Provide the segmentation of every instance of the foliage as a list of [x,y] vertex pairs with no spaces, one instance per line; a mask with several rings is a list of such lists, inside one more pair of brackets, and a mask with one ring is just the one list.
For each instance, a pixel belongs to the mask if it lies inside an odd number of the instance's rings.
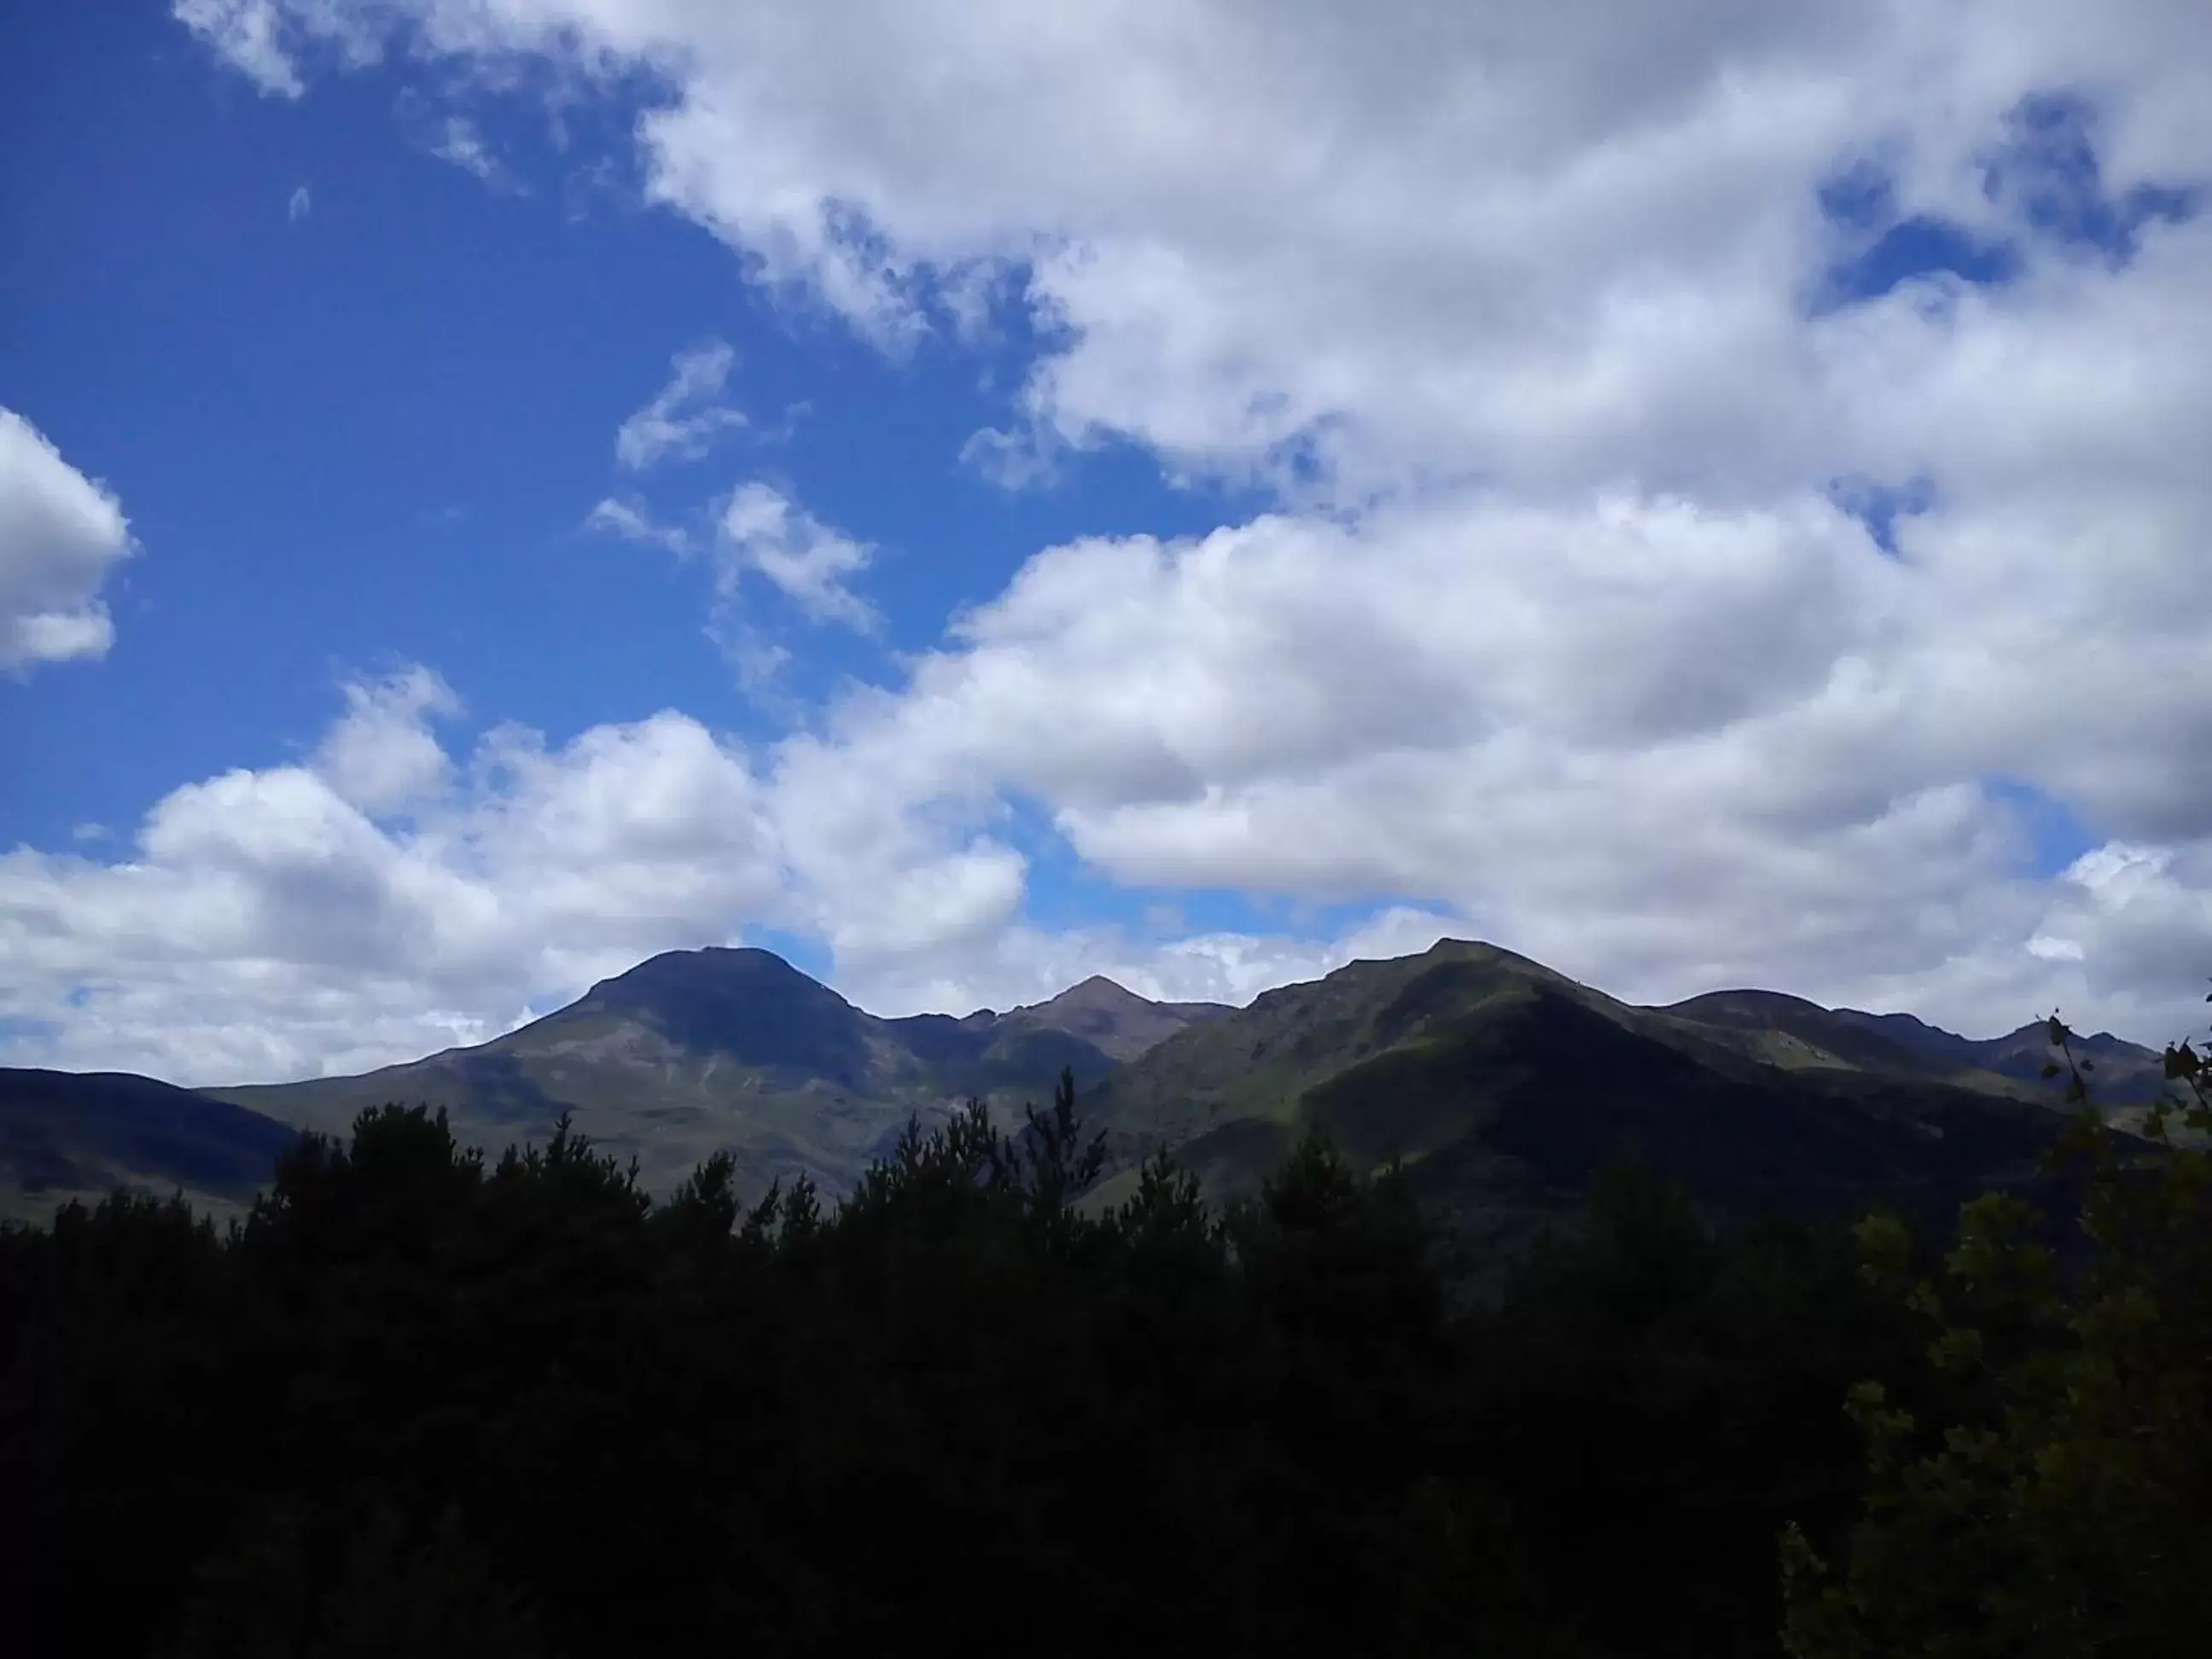
[[1504,1306],[1465,1327],[1466,1458],[1511,1498],[1527,1547],[1547,1585],[1567,1584],[1577,1567],[1587,1577],[1579,1625],[1598,1651],[1718,1658],[1776,1652],[1781,1609],[1773,1566],[1774,1536],[1789,1520],[1832,1525],[1854,1510],[1865,1481],[1858,1445],[1835,1405],[1852,1379],[1910,1354],[1913,1329],[1897,1310],[1858,1281],[1848,1234],[1778,1218],[1724,1229],[1638,1161],[1616,1157],[1599,1175],[1581,1237],[1549,1243],[1517,1267]]
[[917,1127],[833,1210],[805,1182],[740,1206],[727,1158],[709,1160],[659,1206],[564,1121],[546,1145],[485,1161],[422,1109],[364,1111],[346,1145],[310,1134],[284,1154],[271,1190],[226,1238],[175,1206],[125,1197],[64,1211],[51,1231],[0,1233],[0,1449],[13,1650],[146,1654],[653,1654],[713,1644],[766,1653],[842,1652],[956,1630],[980,1650],[1256,1652],[1327,1639],[1370,1652],[1449,1652],[1472,1629],[1542,1650],[1534,1589],[1515,1577],[1480,1496],[1439,1481],[1359,1380],[1391,1376],[1403,1401],[1438,1398],[1446,1381],[1406,1215],[1317,1149],[1231,1231],[1164,1162],[1113,1216],[1085,1218],[1067,1202],[1099,1170],[1066,1076],[1051,1108],[1005,1138],[977,1103],[927,1136]]
[[1929,1372],[1954,1386],[1950,1409],[1936,1415],[1903,1406],[1881,1381],[1864,1380],[1850,1393],[1850,1412],[1863,1434],[1872,1481],[1866,1508],[1831,1566],[1800,1528],[1784,1537],[1788,1649],[1796,1659],[1856,1659],[1856,1656],[2160,1656],[2201,1651],[2212,1625],[2212,1153],[2173,1139],[2175,1117],[2199,1137],[2212,1127],[2212,1068],[2185,1042],[2165,1052],[2165,1073],[2194,1096],[2184,1110],[2158,1108],[2134,1144],[2100,1127],[2068,1030],[2054,1013],[2048,1031],[2069,1070],[2067,1100],[2081,1108],[2063,1153],[2079,1190],[2078,1237],[2053,1239],[2043,1217],[2014,1196],[1991,1194],[1967,1207],[1940,1281],[1911,1272],[1893,1221],[1871,1217],[1860,1229],[1869,1275],[1927,1322]]
[[[185,1208],[122,1196],[0,1237],[0,1569],[12,1651],[173,1655],[653,1655],[706,1649],[793,1656],[954,1639],[979,1652],[1605,1656],[1778,1656],[1782,1607],[1772,1540],[1789,1521],[1824,1539],[1848,1524],[1870,1488],[1861,1443],[1835,1404],[1855,1379],[1910,1369],[1923,1318],[1861,1279],[1849,1235],[1782,1221],[1723,1228],[1644,1167],[1617,1163],[1598,1182],[1585,1227],[1519,1266],[1503,1305],[1455,1311],[1403,1171],[1366,1176],[1319,1138],[1300,1142],[1253,1200],[1217,1214],[1165,1153],[1108,1212],[1071,1202],[1097,1182],[1103,1153],[1065,1075],[1050,1106],[1006,1136],[975,1102],[927,1134],[917,1124],[835,1206],[803,1180],[742,1205],[728,1158],[709,1158],[659,1204],[564,1120],[546,1143],[486,1160],[421,1108],[365,1110],[344,1142],[311,1134],[289,1148],[252,1213],[222,1236]],[[1916,1409],[1950,1409],[1940,1389],[1905,1390]]]

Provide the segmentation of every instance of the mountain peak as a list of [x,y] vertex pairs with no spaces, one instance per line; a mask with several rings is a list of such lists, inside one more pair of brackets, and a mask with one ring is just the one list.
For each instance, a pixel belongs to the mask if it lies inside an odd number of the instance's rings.
[[749,1064],[807,1068],[842,1083],[850,1081],[862,1063],[861,1013],[842,997],[769,951],[751,947],[711,947],[660,953],[621,975],[597,983],[583,998],[552,1018],[559,1021],[603,1014],[646,1025],[680,1047],[701,1054],[723,1054]]
[[640,979],[657,979],[675,975],[735,975],[743,974],[809,978],[779,955],[760,947],[711,945],[695,949],[666,951],[647,958],[624,972],[600,983],[608,984]]
[[852,1006],[836,991],[809,975],[772,951],[750,946],[708,946],[696,949],[665,951],[647,958],[629,969],[594,984],[580,1003],[631,1006],[728,997],[793,999],[849,1009]]
[[1064,1006],[1079,1001],[1086,1004],[1121,1003],[1153,1005],[1115,981],[1102,975],[1093,974],[1038,1006]]
[[1006,1018],[1079,1036],[1115,1060],[1133,1059],[1196,1021],[1212,1017],[1218,1010],[1211,1004],[1165,1004],[1152,1001],[1102,975],[1093,975],[1046,1001],[1014,1010]]
[[1755,1028],[1792,1015],[1822,1014],[1830,1012],[1807,999],[1785,993],[1746,988],[1705,993],[1664,1006],[1660,1011],[1710,1023]]
[[1498,963],[1551,980],[1561,980],[1566,977],[1540,962],[1489,941],[1447,937],[1437,939],[1429,949],[1413,959],[1425,960],[1431,958]]

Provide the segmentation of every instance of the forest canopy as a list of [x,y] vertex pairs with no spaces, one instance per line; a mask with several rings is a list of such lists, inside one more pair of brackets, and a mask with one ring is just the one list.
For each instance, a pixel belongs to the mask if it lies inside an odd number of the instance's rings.
[[[1716,1227],[1682,1190],[1620,1158],[1599,1178],[1584,1224],[1518,1260],[1495,1306],[1455,1300],[1429,1227],[1393,1170],[1371,1178],[1309,1138],[1255,1198],[1216,1213],[1165,1153],[1109,1213],[1074,1208],[1101,1156],[1066,1078],[1050,1107],[1006,1136],[978,1103],[927,1136],[916,1127],[835,1206],[802,1181],[746,1207],[717,1157],[659,1203],[564,1121],[547,1143],[486,1159],[421,1107],[364,1111],[346,1139],[305,1136],[246,1220],[221,1232],[184,1205],[125,1194],[0,1236],[0,1468],[17,1651],[173,1655],[825,1653],[949,1638],[974,1651],[1590,1655],[2163,1654],[2211,1613],[2205,1358],[2211,1329],[2204,1155],[2082,1129],[2072,1141],[2087,1246],[2002,1196],[1971,1206],[1948,1254],[1892,1217],[1848,1231],[1782,1220]],[[2188,1045],[2167,1052],[2170,1074],[2202,1085]]]

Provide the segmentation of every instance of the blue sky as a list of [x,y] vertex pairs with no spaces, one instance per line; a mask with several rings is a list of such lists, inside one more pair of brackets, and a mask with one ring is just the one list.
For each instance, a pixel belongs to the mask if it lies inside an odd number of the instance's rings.
[[[0,1062],[124,1065],[198,1082],[346,1069],[490,1035],[654,948],[763,941],[882,1012],[1030,1000],[1101,969],[1155,994],[1230,998],[1449,934],[1488,937],[1639,1000],[1749,982],[2000,1030],[2057,1004],[2147,1041],[2172,1041],[2212,943],[2208,644],[2187,607],[2203,590],[2203,377],[2160,342],[2205,337],[2202,48],[2212,27],[2091,31],[2063,4],[2008,31],[1811,8],[1790,27],[1698,17],[1668,53],[1631,66],[1534,20],[1501,45],[1410,2],[1257,35],[1240,7],[1138,8],[1103,33],[856,3],[783,27],[775,9],[622,0],[181,3],[42,9],[7,26],[0,219]],[[1513,94],[1471,93],[1501,52],[1528,69]]]
[[[781,723],[755,708],[704,631],[708,574],[585,532],[589,509],[607,495],[640,496],[671,520],[699,509],[737,477],[771,479],[881,550],[869,592],[889,624],[880,642],[830,631],[793,653],[791,691],[817,701],[845,677],[885,678],[896,652],[933,645],[952,610],[992,596],[1031,550],[1078,534],[1203,532],[1237,513],[1231,491],[1176,491],[1135,452],[1091,456],[1055,490],[1011,494],[957,465],[967,434],[1005,421],[1030,350],[1026,327],[971,349],[931,340],[901,362],[749,287],[730,249],[613,186],[599,194],[533,123],[507,122],[501,188],[410,142],[400,110],[421,76],[400,64],[337,81],[312,103],[272,100],[216,67],[159,4],[46,10],[13,40],[10,140],[54,161],[12,185],[3,274],[16,321],[3,363],[10,396],[76,465],[120,484],[143,557],[118,581],[118,644],[97,672],[46,675],[10,692],[36,708],[9,729],[0,840],[62,846],[79,823],[128,827],[174,781],[289,759],[319,738],[345,678],[430,661],[487,720],[519,720],[559,742],[592,725],[676,706],[752,738],[773,736]],[[732,349],[728,397],[760,430],[732,431],[697,461],[628,480],[616,463],[614,428],[664,386],[677,353],[718,339]],[[617,133],[647,88],[599,114]],[[787,621],[765,595],[763,627]]]

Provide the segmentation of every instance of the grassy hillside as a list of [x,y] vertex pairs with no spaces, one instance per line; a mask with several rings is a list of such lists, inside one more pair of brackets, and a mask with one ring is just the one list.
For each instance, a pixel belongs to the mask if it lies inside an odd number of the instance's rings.
[[[210,1091],[298,1127],[341,1134],[362,1109],[388,1103],[445,1107],[463,1141],[496,1151],[514,1141],[544,1141],[564,1112],[601,1147],[626,1160],[635,1155],[647,1189],[665,1190],[718,1151],[736,1158],[738,1190],[749,1200],[803,1174],[832,1194],[847,1189],[871,1159],[886,1153],[911,1119],[941,1124],[966,1097],[983,1097],[1003,1122],[1017,1121],[1022,1104],[1045,1102],[1063,1066],[1088,1088],[1115,1065],[1098,1044],[1065,1028],[1068,1015],[1096,1011],[1096,994],[1068,1011],[1049,1004],[1009,1013],[878,1019],[763,950],[712,950],[662,955],[598,986],[574,1004],[489,1043],[359,1076]],[[1092,1023],[1124,1047],[1132,1015],[1162,1008],[1113,988],[1126,1006]],[[1185,1020],[1161,1012],[1156,1024],[1180,1030]]]
[[1100,1212],[1134,1192],[1141,1159],[1165,1147],[1215,1202],[1249,1195],[1304,1134],[1317,1130],[1364,1170],[1401,1160],[1423,1200],[1470,1249],[1492,1253],[1576,1212],[1593,1174],[1608,1157],[1629,1151],[1720,1213],[1843,1214],[1875,1197],[1936,1218],[1990,1184],[2023,1182],[2061,1125],[2055,1090],[1937,1059],[1798,1000],[1746,993],[1673,1009],[1636,1009],[1507,951],[1449,940],[1416,957],[1354,963],[1320,981],[1269,993],[1249,1009],[1172,1038],[1112,1076],[1091,1104],[1108,1133],[1109,1169],[1085,1203]]

